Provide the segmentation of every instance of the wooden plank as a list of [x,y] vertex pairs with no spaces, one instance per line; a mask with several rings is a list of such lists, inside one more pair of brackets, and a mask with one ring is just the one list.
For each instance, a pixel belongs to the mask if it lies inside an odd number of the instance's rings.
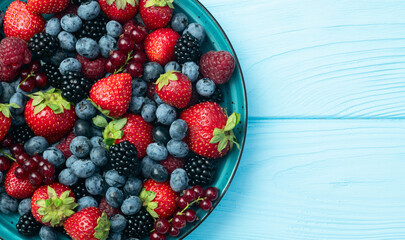
[[254,1],[214,0],[200,0],[218,20],[232,41],[242,64],[248,89],[251,116],[284,118],[405,118],[405,17],[405,2],[398,0],[370,1],[363,0],[353,1],[345,0],[341,1],[331,0],[316,1],[310,0],[258,0]]
[[186,239],[249,239],[253,240],[270,239],[309,239],[313,240],[369,239],[405,239],[405,126],[401,120],[276,120],[270,121],[252,120],[248,130],[249,134],[242,162],[232,185],[219,206],[206,221]]

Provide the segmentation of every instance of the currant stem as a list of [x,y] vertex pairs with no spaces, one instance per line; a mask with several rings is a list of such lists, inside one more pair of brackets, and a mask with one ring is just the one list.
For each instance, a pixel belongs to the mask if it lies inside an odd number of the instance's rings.
[[14,161],[15,163],[16,161],[17,160],[10,155],[5,153],[4,151],[0,150],[0,153],[4,155],[6,157]]
[[16,89],[18,90],[21,84],[23,84],[28,78],[33,77],[36,75],[34,74],[36,73],[32,72],[20,83],[19,84]]
[[130,51],[128,54],[128,56],[125,62],[119,69],[114,71],[113,75],[117,74],[122,72],[129,62],[133,57],[132,56],[132,52],[134,51]]

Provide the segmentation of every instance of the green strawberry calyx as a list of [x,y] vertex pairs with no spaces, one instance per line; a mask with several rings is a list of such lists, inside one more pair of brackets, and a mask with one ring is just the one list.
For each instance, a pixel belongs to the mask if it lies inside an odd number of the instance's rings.
[[3,115],[4,117],[9,118],[11,117],[10,108],[20,108],[20,106],[19,105],[15,103],[10,103],[12,104],[0,104],[0,111]]
[[47,187],[48,199],[41,199],[34,202],[40,207],[38,210],[38,214],[43,216],[41,222],[46,223],[50,222],[51,226],[53,227],[62,225],[65,220],[69,217],[75,213],[73,209],[78,206],[73,197],[69,197],[70,191],[69,190],[64,192],[58,197],[54,189],[49,186]]
[[177,81],[178,79],[177,75],[174,73],[180,73],[177,71],[169,71],[164,74],[161,74],[159,78],[157,79],[156,84],[158,85],[158,89],[160,90],[165,86],[169,84],[169,81]]
[[96,239],[102,240],[106,240],[108,237],[110,229],[110,221],[109,221],[107,216],[104,211],[101,216],[97,220],[97,226],[94,228],[95,232],[93,235]]
[[[125,132],[121,129],[127,124],[127,118],[124,118],[117,120],[112,121],[106,125],[106,121],[104,118],[104,122],[102,119],[100,119],[104,117],[99,116],[101,117],[93,119],[93,122],[98,126],[100,127],[105,126],[105,128],[103,132],[103,135],[104,141],[107,146],[108,147],[114,144],[117,139],[121,139],[123,137],[124,133]],[[99,125],[96,124],[101,124]]]
[[236,145],[239,150],[239,144],[237,143],[237,139],[233,132],[233,130],[240,121],[241,116],[237,113],[233,113],[232,115],[228,117],[227,122],[224,128],[223,129],[215,128],[213,132],[213,137],[210,141],[211,144],[217,144],[218,142],[218,151],[221,152],[227,147],[228,143],[230,144],[230,148],[232,149],[234,144]]
[[152,217],[157,218],[159,218],[159,216],[155,211],[155,210],[158,206],[158,202],[153,202],[157,194],[156,193],[152,191],[148,191],[144,188],[143,188],[140,194],[140,198],[143,203],[143,205]]
[[57,89],[53,88],[44,93],[44,92],[39,91],[33,94],[27,95],[33,100],[32,104],[34,107],[34,113],[35,115],[39,113],[47,107],[49,107],[55,114],[59,114],[64,113],[64,109],[69,110],[71,109],[71,103],[66,100],[62,97],[62,91]]
[[107,117],[111,118],[113,118],[109,116],[110,112],[109,110],[105,110],[103,109],[94,102],[93,101],[92,99],[88,98],[87,100],[98,110],[104,115]]
[[173,1],[175,0],[150,0],[145,4],[145,8],[152,7],[152,6],[157,7],[163,7],[168,6],[173,9],[174,9]]
[[114,2],[118,10],[125,9],[127,5],[128,4],[134,7],[139,4],[139,1],[137,0],[106,0],[106,3],[111,6]]

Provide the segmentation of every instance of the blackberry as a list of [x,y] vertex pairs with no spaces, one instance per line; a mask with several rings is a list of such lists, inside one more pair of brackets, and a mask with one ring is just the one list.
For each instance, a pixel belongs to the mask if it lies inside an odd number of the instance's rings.
[[84,3],[91,1],[92,0],[72,0],[72,3],[75,5],[79,6]]
[[27,124],[25,124],[21,126],[17,126],[12,129],[11,134],[13,138],[14,142],[18,143],[23,144],[31,138],[35,136],[35,135],[31,129],[29,128]]
[[75,196],[76,201],[77,200],[85,196],[91,196],[88,192],[85,186],[85,179],[79,179],[75,184],[70,187],[73,192]]
[[190,61],[198,62],[201,56],[200,44],[198,39],[188,33],[185,33],[181,38],[177,40],[177,42],[175,46],[175,55],[177,58],[177,62],[181,64],[183,64]]
[[61,88],[62,92],[62,96],[67,100],[74,103],[77,103],[88,96],[91,86],[92,86],[90,80],[86,79],[81,73],[75,72],[69,72],[65,75],[60,77]]
[[57,38],[45,32],[40,33],[36,34],[29,40],[28,45],[29,49],[30,49],[34,56],[35,56],[42,59],[43,58],[53,56],[56,52],[59,46],[59,42]]
[[199,96],[198,103],[207,102],[207,101],[221,103],[223,102],[223,94],[221,89],[217,86],[214,92],[211,96],[207,97]]
[[128,141],[124,141],[116,145],[111,146],[110,149],[110,160],[112,168],[116,170],[120,175],[124,176],[128,176],[133,175],[133,173],[138,171],[140,166],[140,164],[137,158],[137,150],[133,144]]
[[60,89],[61,87],[61,82],[59,82],[62,76],[57,66],[54,65],[50,63],[46,63],[42,65],[42,71],[46,74],[48,78],[48,82],[52,87]]
[[30,212],[29,212],[25,214],[20,217],[18,222],[16,225],[16,227],[19,233],[25,236],[33,236],[39,234],[40,229],[42,225],[38,222],[37,223],[30,210]]
[[216,160],[207,158],[197,155],[196,156],[190,157],[187,161],[184,167],[186,171],[189,178],[189,182],[191,186],[200,185],[208,185],[212,183],[215,177]]
[[131,216],[126,216],[127,221],[127,225],[123,232],[123,235],[127,238],[125,239],[132,238],[141,238],[145,236],[149,236],[151,230],[154,229],[154,220],[152,216],[147,212],[145,208],[142,207],[140,211],[136,214]]
[[107,34],[106,27],[107,22],[110,20],[101,14],[99,16],[92,20],[83,20],[83,24],[82,27],[76,34],[77,39],[84,38],[84,37],[91,38],[98,42],[101,37]]

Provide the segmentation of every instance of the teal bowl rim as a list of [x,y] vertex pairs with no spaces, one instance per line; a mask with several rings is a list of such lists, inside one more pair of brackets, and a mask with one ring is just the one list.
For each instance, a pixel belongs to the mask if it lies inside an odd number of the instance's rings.
[[245,144],[247,134],[248,118],[248,105],[246,87],[242,70],[239,60],[231,42],[227,35],[216,19],[206,7],[198,0],[194,0],[210,17],[221,32],[225,38],[226,41],[230,48],[235,59],[235,65],[239,70],[243,91],[245,118],[243,134],[243,138],[241,143],[238,158],[231,175],[225,187],[222,191],[216,202],[214,203],[212,208],[191,228],[180,237],[180,239],[184,239],[186,237],[192,232],[203,222],[207,219],[209,215],[213,212],[220,202],[226,193],[230,186],[236,174],[239,164],[241,160]]

